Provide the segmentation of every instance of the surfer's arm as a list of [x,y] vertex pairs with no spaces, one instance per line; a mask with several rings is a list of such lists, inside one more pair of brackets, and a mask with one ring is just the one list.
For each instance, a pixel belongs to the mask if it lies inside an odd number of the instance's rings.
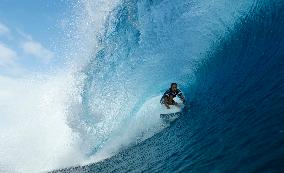
[[185,99],[181,91],[180,91],[178,95],[179,98],[184,102],[185,102]]
[[165,93],[164,94],[161,99],[160,101],[162,105],[163,104],[168,108],[166,109],[170,109],[168,102],[168,96],[167,92]]
[[167,102],[164,102],[164,103],[167,108],[167,109],[171,109],[170,108]]
[[163,95],[160,101],[161,104],[164,104],[168,96],[168,93],[170,92],[166,91]]

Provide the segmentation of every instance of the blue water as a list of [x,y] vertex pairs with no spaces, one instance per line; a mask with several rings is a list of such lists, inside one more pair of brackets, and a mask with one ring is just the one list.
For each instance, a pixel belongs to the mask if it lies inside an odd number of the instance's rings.
[[[68,168],[58,172],[190,172],[194,173],[263,172],[284,172],[284,36],[284,1],[278,0],[233,1],[161,0],[136,0],[124,1],[114,9],[108,17],[104,32],[100,38],[99,51],[91,55],[90,61],[83,72],[86,76],[82,93],[82,112],[69,125],[81,135],[81,148],[88,157],[92,157],[109,145],[118,142],[118,146],[106,160],[84,166]],[[177,82],[188,100],[187,106],[191,108],[175,121],[165,128],[154,131],[148,137],[134,141],[129,138],[122,138],[122,142],[117,139],[130,133],[133,129],[127,126],[133,119],[145,101],[152,97],[159,95],[172,82]],[[84,127],[76,125],[83,122]],[[108,105],[103,107],[95,105]]]

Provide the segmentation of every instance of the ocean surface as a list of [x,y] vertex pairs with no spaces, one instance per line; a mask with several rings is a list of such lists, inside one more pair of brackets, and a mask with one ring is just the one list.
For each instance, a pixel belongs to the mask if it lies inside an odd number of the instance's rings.
[[[29,161],[22,165],[18,165],[17,170],[25,172],[39,172],[43,171],[60,172],[152,172],[224,173],[284,173],[284,0],[122,0],[105,3],[98,1],[85,1],[83,9],[88,14],[81,23],[88,29],[80,31],[86,36],[79,38],[91,47],[84,51],[84,61],[78,70],[76,65],[72,66],[72,79],[62,77],[60,82],[67,81],[63,88],[70,93],[63,105],[65,111],[62,128],[57,129],[52,136],[52,141],[45,151],[46,155],[40,156],[40,152],[31,156],[39,166],[35,168]],[[185,95],[187,108],[176,120],[166,123],[161,120],[155,99],[168,89],[171,82],[176,82]],[[52,122],[58,122],[57,117],[50,123],[52,128],[60,125]],[[60,95],[60,89],[54,96]],[[68,137],[59,136],[66,133]],[[55,152],[59,155],[50,155]],[[53,109],[58,110],[56,105]],[[103,6],[101,10],[98,6]]]
[[[269,173],[284,172],[284,1],[278,0],[228,1],[178,0],[174,1],[168,0],[134,0],[132,1],[122,1],[112,12],[107,21],[104,32],[100,39],[100,50],[91,56],[90,62],[84,72],[86,76],[83,91],[83,115],[85,123],[96,129],[91,136],[86,134],[82,145],[92,144],[86,151],[91,157],[102,151],[113,153],[111,157],[99,162],[60,170],[59,172],[152,172],[235,173]],[[136,118],[137,112],[146,100],[159,94],[173,82],[177,82],[186,95],[189,110],[184,112],[179,118],[162,129],[157,129],[152,133],[152,126],[148,121],[154,121],[156,114],[143,115],[147,120]],[[110,102],[108,111],[116,111],[110,119],[98,118],[92,118],[102,101],[96,99],[107,95]],[[144,139],[144,133],[151,133]],[[137,121],[135,125],[131,126],[132,121]],[[118,110],[116,104],[120,105]],[[146,126],[142,128],[137,126]]]

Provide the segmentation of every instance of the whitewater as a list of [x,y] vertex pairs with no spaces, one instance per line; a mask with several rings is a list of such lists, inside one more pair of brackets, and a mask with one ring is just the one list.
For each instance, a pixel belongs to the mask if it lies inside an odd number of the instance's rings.
[[[243,0],[239,1],[217,0],[124,0],[102,1],[83,0],[69,3],[73,10],[73,15],[63,41],[66,45],[63,51],[66,57],[65,63],[49,72],[20,78],[0,77],[0,140],[0,172],[128,172],[281,172],[284,150],[283,121],[284,87],[283,54],[284,42],[282,36],[284,29],[283,2],[279,0]],[[172,82],[177,82],[188,100],[187,105],[190,109],[172,123],[164,123],[160,118],[160,109],[155,106],[161,95]]]

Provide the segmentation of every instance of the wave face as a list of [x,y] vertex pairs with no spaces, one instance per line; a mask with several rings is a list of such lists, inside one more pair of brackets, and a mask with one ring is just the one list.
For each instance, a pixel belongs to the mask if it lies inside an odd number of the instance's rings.
[[[85,77],[80,111],[69,118],[69,125],[79,136],[81,149],[90,159],[89,163],[109,158],[100,162],[86,166],[69,168],[61,172],[145,172],[279,172],[283,172],[284,150],[284,46],[284,4],[282,0],[266,1],[210,1],[180,0],[174,1],[160,0],[156,1],[148,0],[137,0],[135,1],[124,1],[115,8],[107,18],[103,34],[98,37],[99,43],[98,50],[90,56],[90,60],[83,72]],[[146,101],[160,94],[172,82],[177,82],[189,101],[190,110],[168,126],[162,127],[154,117],[156,112],[140,114],[141,110]]]

